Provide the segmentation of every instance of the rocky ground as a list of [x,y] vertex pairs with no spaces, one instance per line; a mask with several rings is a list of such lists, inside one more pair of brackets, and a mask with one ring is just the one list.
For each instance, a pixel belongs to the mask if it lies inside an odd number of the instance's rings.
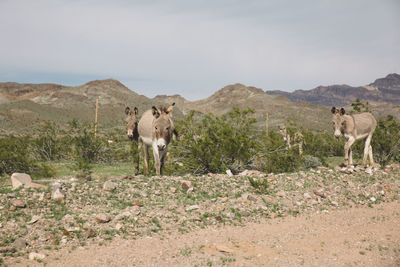
[[[9,265],[23,265],[41,263],[55,265],[57,261],[69,266],[63,259],[93,248],[102,255],[99,246],[105,247],[136,243],[147,244],[145,240],[159,240],[159,248],[172,237],[186,237],[193,240],[194,236],[209,236],[210,240],[231,229],[256,229],[256,225],[274,224],[278,227],[288,224],[286,231],[293,230],[295,223],[290,228],[290,220],[303,219],[304,228],[299,228],[296,233],[305,236],[314,222],[303,216],[321,216],[325,214],[340,214],[356,208],[374,211],[383,205],[395,205],[400,197],[400,165],[393,164],[382,170],[351,168],[330,169],[322,167],[307,171],[288,174],[265,174],[253,171],[247,171],[238,176],[211,174],[202,176],[166,177],[153,177],[135,176],[111,177],[107,180],[82,181],[71,177],[56,181],[37,181],[50,186],[46,189],[39,187],[21,187],[13,191],[11,184],[0,187],[0,250],[2,254],[1,263]],[[204,242],[197,247],[181,247],[174,258],[192,265],[256,265],[266,263],[257,259],[262,252],[236,258],[234,253],[242,248],[257,249],[250,239],[241,244],[220,235],[222,244]],[[371,251],[386,253],[384,259],[386,264],[395,266],[400,249],[397,239],[357,246],[357,253],[366,260]],[[374,224],[391,222],[389,218],[399,220],[398,206],[383,206],[384,214],[378,214],[368,217]],[[169,264],[150,258],[144,261],[136,254],[139,266]],[[308,259],[292,262],[274,262],[279,265],[298,265],[315,262]],[[318,247],[324,247],[329,240],[322,236]],[[338,217],[332,217],[341,225],[351,227]],[[304,247],[308,244],[295,241],[290,245]],[[201,252],[202,257],[192,262],[187,261]],[[363,240],[343,240],[352,245]],[[276,236],[277,240],[287,241],[287,236]],[[367,261],[363,265],[372,265],[378,261]],[[96,265],[108,265],[106,259]],[[392,235],[399,235],[399,230],[394,229]],[[157,248],[155,243],[147,249]],[[122,265],[117,262],[110,262],[114,265]],[[75,265],[88,265],[81,262]],[[353,217],[347,213],[348,220]],[[326,219],[328,225],[334,224]],[[129,265],[134,263],[124,262]]]

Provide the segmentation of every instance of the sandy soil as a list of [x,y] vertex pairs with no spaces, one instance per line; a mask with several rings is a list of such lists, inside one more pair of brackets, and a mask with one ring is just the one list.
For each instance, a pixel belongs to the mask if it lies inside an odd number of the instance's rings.
[[211,227],[184,234],[174,233],[141,238],[134,240],[114,240],[104,246],[90,245],[72,250],[48,251],[48,255],[42,263],[26,259],[19,259],[19,263],[9,262],[10,265],[25,266],[30,266],[46,264],[46,266],[216,266],[224,265],[237,266],[400,266],[400,202],[393,202],[380,204],[373,207],[353,208],[321,213],[306,214],[296,217],[290,217],[264,220],[260,223],[250,223],[243,227],[232,226],[220,227]]

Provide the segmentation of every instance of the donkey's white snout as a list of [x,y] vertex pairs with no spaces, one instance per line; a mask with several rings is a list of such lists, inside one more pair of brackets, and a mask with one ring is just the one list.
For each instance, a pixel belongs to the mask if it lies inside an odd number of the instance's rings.
[[335,130],[334,135],[336,138],[339,138],[341,134],[342,133],[338,130]]
[[166,144],[164,139],[161,138],[157,140],[157,146],[159,150],[164,150],[166,148]]

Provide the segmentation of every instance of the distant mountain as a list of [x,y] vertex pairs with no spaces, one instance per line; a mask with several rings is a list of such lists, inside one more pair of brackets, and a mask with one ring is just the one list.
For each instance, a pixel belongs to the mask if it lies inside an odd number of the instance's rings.
[[388,114],[393,114],[399,119],[400,115],[398,107],[400,100],[400,75],[391,74],[384,78],[378,79],[369,85],[360,87],[353,87],[345,85],[321,86],[309,91],[299,90],[292,93],[273,91],[264,92],[262,89],[237,83],[226,86],[205,99],[191,102],[179,95],[159,95],[151,99],[136,93],[115,79],[97,80],[78,86],[66,86],[55,84],[22,84],[11,82],[0,83],[0,134],[13,133],[31,133],[40,126],[40,122],[47,120],[53,121],[61,125],[73,119],[93,122],[95,117],[95,105],[97,98],[99,102],[99,128],[125,128],[124,115],[124,110],[127,105],[131,107],[138,107],[139,115],[154,105],[163,105],[168,106],[175,102],[174,119],[182,119],[183,115],[192,110],[203,113],[213,113],[219,115],[229,112],[234,106],[242,109],[251,108],[255,110],[255,116],[261,129],[265,127],[266,111],[269,116],[269,125],[271,129],[289,120],[295,122],[301,127],[330,131],[330,105],[345,106],[350,104],[357,98],[370,101],[370,106],[375,116],[380,118]]
[[[117,127],[123,125],[123,120],[125,116],[124,110],[127,105],[131,107],[138,107],[140,114],[152,106],[161,104],[168,105],[172,103],[165,103],[162,98],[154,100],[138,94],[129,89],[117,80],[111,79],[101,80],[92,81],[80,86],[66,86],[55,84],[21,84],[12,82],[0,83],[0,132],[14,133],[29,132],[42,121],[49,120],[62,124],[74,119],[93,122],[95,117],[95,105],[97,98],[99,102],[99,110],[98,115],[100,127]],[[183,116],[178,107],[175,111],[175,116]]]
[[265,92],[271,95],[282,95],[295,102],[304,101],[327,106],[345,106],[350,104],[358,98],[363,101],[367,101],[388,102],[394,104],[400,104],[400,75],[394,73],[388,75],[384,78],[381,78],[370,84],[365,86],[354,87],[346,85],[319,86],[316,88],[309,90],[297,90],[291,93],[277,90],[273,91],[267,91]]
[[262,89],[241,84],[232,84],[224,87],[209,97],[205,99],[188,103],[184,108],[188,110],[195,110],[204,113],[211,112],[220,115],[231,111],[233,107],[238,107],[242,109],[251,108],[255,110],[259,125],[264,127],[266,112],[269,114],[269,123],[270,127],[275,127],[279,124],[285,123],[288,120],[294,121],[300,126],[315,129],[321,129],[326,127],[331,119],[330,112],[328,108],[322,106],[304,102],[293,102],[285,97],[266,94]]

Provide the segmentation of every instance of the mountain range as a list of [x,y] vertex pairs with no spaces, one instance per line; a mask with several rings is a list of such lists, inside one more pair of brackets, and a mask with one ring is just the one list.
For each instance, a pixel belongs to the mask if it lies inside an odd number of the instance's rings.
[[96,99],[99,103],[99,127],[105,129],[116,128],[124,128],[124,110],[126,106],[138,107],[140,114],[154,105],[169,105],[175,101],[174,119],[180,119],[191,110],[203,113],[211,112],[219,115],[229,112],[233,107],[246,108],[251,108],[256,111],[254,115],[260,128],[264,127],[267,112],[271,129],[280,124],[290,121],[296,122],[298,126],[313,129],[330,131],[330,105],[347,106],[357,98],[370,101],[370,107],[378,118],[388,114],[399,113],[397,106],[400,101],[400,75],[390,74],[384,78],[379,79],[367,86],[355,87],[344,85],[321,86],[311,90],[298,90],[291,93],[279,91],[265,91],[257,87],[247,86],[238,83],[226,86],[216,92],[208,98],[196,101],[189,101],[179,95],[161,95],[151,98],[137,94],[115,79],[97,80],[78,86],[66,86],[55,84],[23,84],[12,82],[0,82],[0,134],[17,134],[34,132],[40,126],[43,121],[50,120],[62,125],[73,119],[94,122]]

